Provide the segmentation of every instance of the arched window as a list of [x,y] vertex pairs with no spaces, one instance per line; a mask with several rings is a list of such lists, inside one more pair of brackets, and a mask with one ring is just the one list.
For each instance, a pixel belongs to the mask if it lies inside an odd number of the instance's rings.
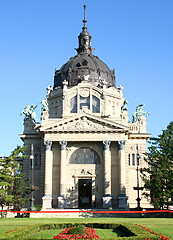
[[84,97],[80,96],[80,108],[81,110],[83,106],[87,106],[89,110],[90,108],[90,96],[86,97]]
[[70,113],[77,113],[77,96],[73,96],[75,97],[71,98],[70,103]]
[[93,95],[92,98],[92,112],[95,113],[100,113],[100,101],[97,97]]
[[94,150],[90,148],[80,148],[76,150],[72,153],[72,154],[69,161],[70,164],[100,164],[100,158],[97,152]]

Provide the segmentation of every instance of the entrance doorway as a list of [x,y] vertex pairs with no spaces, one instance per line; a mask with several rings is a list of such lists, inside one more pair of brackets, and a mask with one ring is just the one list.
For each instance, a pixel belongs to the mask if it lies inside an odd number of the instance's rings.
[[92,179],[79,179],[78,186],[78,196],[79,208],[91,208],[92,206]]

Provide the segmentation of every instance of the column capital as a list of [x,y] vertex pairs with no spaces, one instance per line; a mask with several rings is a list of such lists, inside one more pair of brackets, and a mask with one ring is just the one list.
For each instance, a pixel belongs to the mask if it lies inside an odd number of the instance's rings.
[[110,140],[105,140],[103,141],[104,149],[105,150],[110,150],[110,146],[111,142]]
[[61,141],[59,141],[59,142],[61,149],[62,150],[66,150],[67,142],[68,141],[63,140]]
[[125,142],[127,141],[123,140],[119,140],[121,141],[118,141],[118,150],[124,150],[125,148]]
[[44,144],[46,148],[46,150],[51,150],[52,145],[52,141],[46,140],[45,139]]

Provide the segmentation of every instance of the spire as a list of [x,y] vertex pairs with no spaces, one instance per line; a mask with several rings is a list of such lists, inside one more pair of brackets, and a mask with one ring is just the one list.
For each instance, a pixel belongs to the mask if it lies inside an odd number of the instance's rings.
[[82,29],[85,30],[83,29],[87,29],[86,24],[87,20],[86,19],[86,5],[82,6],[84,7],[84,20],[82,21],[84,24],[84,25]]
[[82,28],[83,30],[78,37],[79,45],[78,49],[75,50],[79,53],[85,52],[86,53],[92,53],[93,50],[91,48],[91,37],[87,30],[86,23],[87,22],[86,17],[86,5],[82,6],[84,7],[84,18],[82,22],[84,23],[83,27]]

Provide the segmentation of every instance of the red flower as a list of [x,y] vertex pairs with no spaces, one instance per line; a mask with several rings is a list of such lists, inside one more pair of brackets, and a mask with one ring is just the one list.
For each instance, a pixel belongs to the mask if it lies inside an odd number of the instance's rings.
[[59,234],[52,239],[102,239],[96,234],[96,230],[95,229],[86,227],[87,228],[83,229],[85,233],[83,234],[68,234],[69,230],[73,228],[71,227],[69,228],[67,228],[64,230]]
[[[138,225],[152,234],[159,235],[161,238],[161,240],[167,240],[172,238],[170,236],[169,238],[164,236],[163,234],[159,234],[155,232],[150,230],[150,229],[140,225]],[[150,238],[146,238],[148,239],[143,239],[146,240],[150,240]],[[137,225],[136,223],[135,225]]]

